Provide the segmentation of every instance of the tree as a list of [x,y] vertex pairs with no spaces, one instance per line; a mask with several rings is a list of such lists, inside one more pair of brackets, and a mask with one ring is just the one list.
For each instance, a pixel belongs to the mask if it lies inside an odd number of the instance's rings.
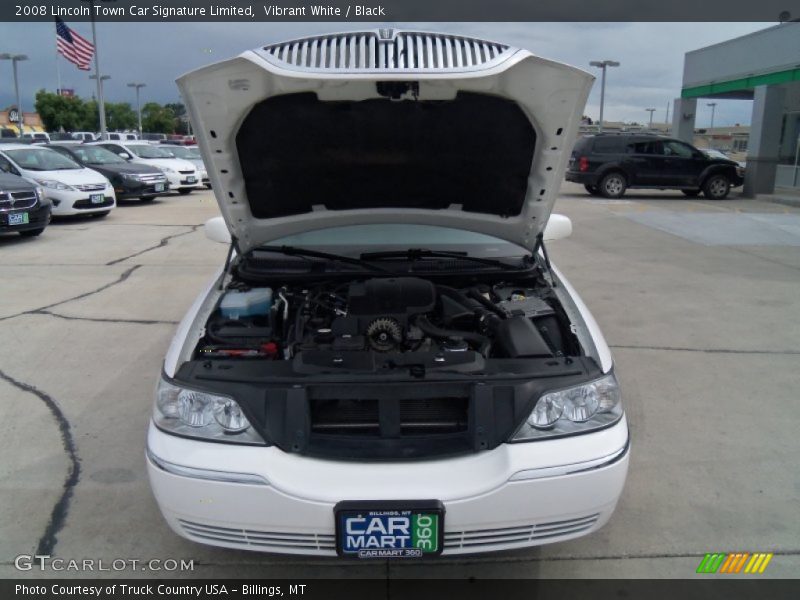
[[173,110],[167,107],[154,102],[148,102],[142,108],[142,123],[143,131],[155,133],[174,133],[176,124],[176,119]]
[[117,130],[122,130],[135,129],[137,125],[137,116],[135,112],[131,107],[129,103],[116,103],[106,102],[105,105],[107,128],[112,131]]
[[88,117],[86,104],[78,97],[68,97],[41,90],[36,94],[35,103],[35,108],[47,130],[52,131],[57,131],[63,128],[66,131],[74,131],[84,128]]
[[164,105],[164,107],[172,110],[176,119],[175,132],[179,134],[189,134],[188,125],[188,117],[185,105],[179,102],[169,103]]
[[97,132],[100,130],[99,119],[99,113],[98,104],[95,98],[84,102],[85,110],[85,118],[81,130],[86,131]]

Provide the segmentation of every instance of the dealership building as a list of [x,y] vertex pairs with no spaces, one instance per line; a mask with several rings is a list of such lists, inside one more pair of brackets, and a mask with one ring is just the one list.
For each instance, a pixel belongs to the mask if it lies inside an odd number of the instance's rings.
[[747,164],[744,192],[746,196],[774,193],[776,187],[800,187],[800,169],[798,163],[800,140],[800,22],[790,22],[690,52],[685,55],[681,97],[675,100],[672,125],[673,135],[688,142],[693,142],[698,102],[713,102],[717,99],[734,99],[753,100],[753,105],[749,138],[747,142]]

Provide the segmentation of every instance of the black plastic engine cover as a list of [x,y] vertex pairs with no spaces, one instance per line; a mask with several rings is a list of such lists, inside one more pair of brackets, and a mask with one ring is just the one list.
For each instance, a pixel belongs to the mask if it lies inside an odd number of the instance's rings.
[[411,277],[399,277],[397,278],[375,278],[360,282],[354,282],[349,286],[348,297],[348,314],[359,318],[362,327],[378,317],[391,317],[405,324],[410,316],[431,312],[435,309],[436,293],[434,285],[427,280]]
[[532,321],[524,316],[516,316],[511,318],[501,321],[495,332],[495,347],[505,356],[511,358],[540,358],[553,356],[552,351]]

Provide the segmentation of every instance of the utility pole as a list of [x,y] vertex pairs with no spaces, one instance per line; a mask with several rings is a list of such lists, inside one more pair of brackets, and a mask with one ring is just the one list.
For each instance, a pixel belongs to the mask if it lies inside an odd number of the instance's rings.
[[606,71],[608,67],[616,67],[620,66],[620,62],[609,60],[603,60],[601,61],[591,61],[590,66],[598,67],[602,69],[601,88],[600,111],[598,123],[598,132],[602,132],[604,120],[604,103],[606,79]]
[[650,113],[649,114],[649,129],[653,130],[652,129],[653,119],[653,113],[654,113],[656,109],[654,108],[646,108],[645,110]]
[[142,128],[142,117],[140,101],[140,88],[146,87],[146,84],[144,83],[131,82],[126,85],[129,87],[135,88],[136,94],[136,100],[138,120],[138,128],[140,139],[143,133]]
[[14,54],[4,53],[0,55],[0,60],[11,60],[12,64],[13,75],[18,115],[18,120],[19,136],[22,137],[24,130],[24,115],[19,88],[18,77],[17,63],[28,59],[27,55],[21,54]]
[[711,107],[712,111],[711,114],[711,118],[709,130],[714,128],[714,126],[715,108],[717,104],[716,102],[710,102],[712,103],[707,103],[707,106]]

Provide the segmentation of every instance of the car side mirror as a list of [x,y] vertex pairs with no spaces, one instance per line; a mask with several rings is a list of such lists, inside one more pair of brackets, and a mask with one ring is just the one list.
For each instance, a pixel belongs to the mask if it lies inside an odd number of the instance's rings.
[[232,240],[230,233],[224,220],[222,217],[215,217],[208,220],[204,226],[205,236],[212,241],[225,244],[230,244]]
[[552,213],[545,228],[543,237],[544,241],[549,241],[567,238],[572,234],[572,223],[570,218],[564,215]]
[[119,151],[118,156],[127,160],[128,160],[132,157],[126,152],[120,152]]

